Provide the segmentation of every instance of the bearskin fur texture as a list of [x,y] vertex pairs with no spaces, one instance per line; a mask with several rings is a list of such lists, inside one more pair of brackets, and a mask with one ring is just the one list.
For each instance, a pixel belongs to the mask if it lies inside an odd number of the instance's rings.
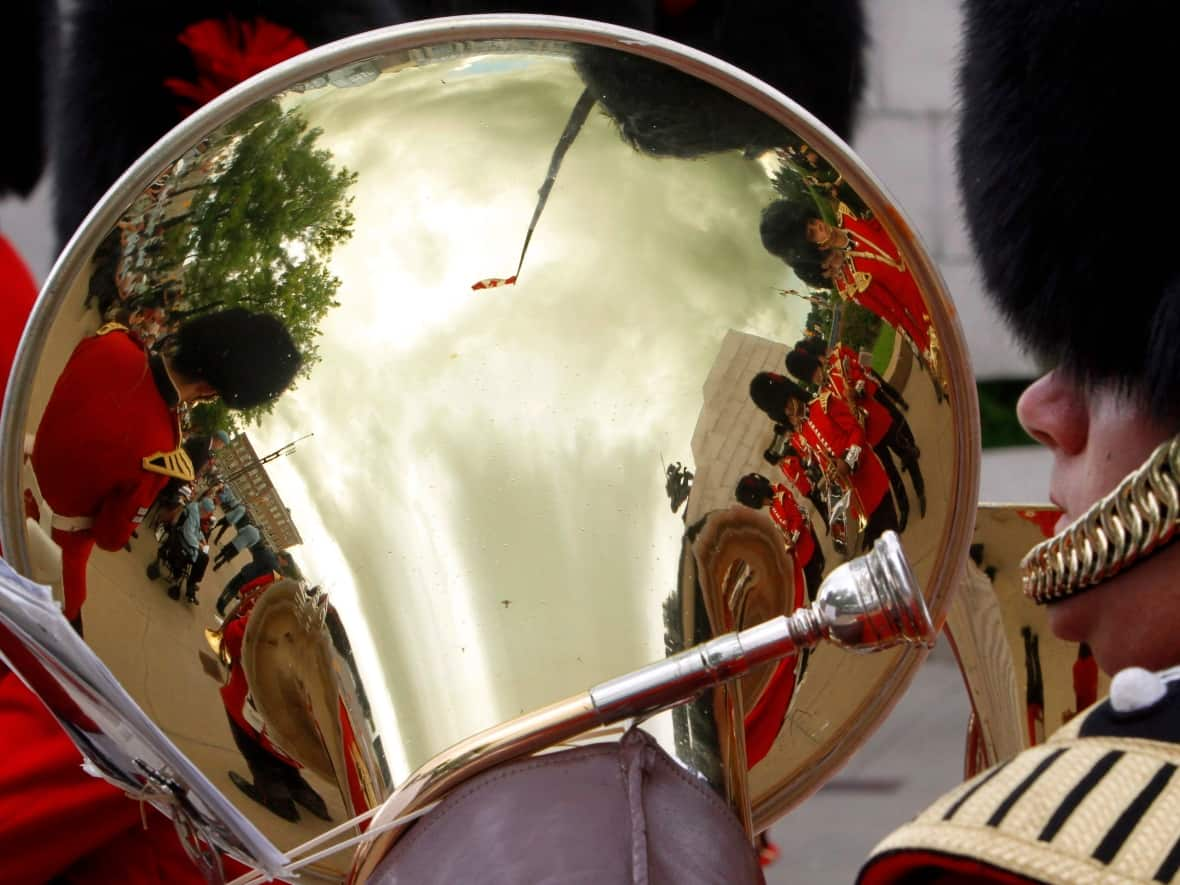
[[190,52],[176,40],[186,27],[203,20],[233,17],[245,22],[260,17],[294,31],[310,47],[399,21],[398,6],[390,0],[206,0],[189,3],[161,3],[150,0],[78,0],[67,18],[64,56],[67,60],[53,85],[52,138],[54,146],[55,229],[63,244],[111,184],[155,142],[183,119],[183,103],[163,83],[169,78],[192,80],[196,74]]
[[13,0],[7,7],[9,40],[0,59],[0,80],[10,85],[6,117],[10,130],[0,153],[0,196],[14,195],[27,197],[37,184],[46,161],[46,143],[44,135],[44,108],[45,100],[43,59],[55,56],[56,6],[43,0]]
[[761,78],[792,97],[844,138],[849,138],[864,83],[864,18],[860,0],[795,0],[789,3],[766,3],[756,0],[520,0],[515,3],[490,0],[202,0],[198,3],[174,5],[138,0],[77,0],[67,22],[68,40],[63,56],[70,60],[53,83],[53,124],[56,233],[63,244],[110,185],[156,141],[183,119],[182,103],[163,83],[170,78],[191,80],[195,74],[189,53],[176,39],[186,27],[201,20],[233,16],[246,22],[258,16],[291,29],[311,47],[368,29],[402,21],[448,15],[515,12],[555,14],[592,19],[657,33],[717,56]]
[[961,119],[957,142],[958,171],[969,230],[990,293],[1021,340],[1042,362],[1061,366],[1089,384],[1114,384],[1144,400],[1161,419],[1180,420],[1180,269],[1166,245],[1180,187],[1166,144],[1171,108],[1166,85],[1175,80],[1175,35],[1180,9],[1171,3],[1124,4],[1094,0],[966,0],[963,57],[960,73]]

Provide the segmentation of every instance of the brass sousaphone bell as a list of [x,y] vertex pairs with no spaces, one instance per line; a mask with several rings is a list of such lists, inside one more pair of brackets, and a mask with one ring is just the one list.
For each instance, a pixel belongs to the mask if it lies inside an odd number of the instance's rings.
[[[201,407],[180,410],[186,437],[227,428],[234,436],[213,467],[245,502],[266,546],[291,558],[245,626],[245,659],[210,657],[206,630],[225,643],[213,602],[252,559],[243,549],[202,580],[197,606],[176,603],[144,570],[162,551],[147,531],[125,551],[94,550],[89,559],[84,642],[191,765],[167,772],[180,793],[218,793],[236,816],[203,829],[222,848],[278,877],[323,847],[395,820],[422,784],[445,786],[503,758],[575,738],[602,723],[638,720],[664,749],[721,794],[750,834],[762,831],[827,780],[898,699],[931,637],[926,607],[938,625],[966,555],[978,475],[977,407],[962,338],[935,268],[895,204],[845,145],[790,99],[717,59],[646,34],[570,19],[495,16],[430,21],[366,34],[297,57],[234,89],[166,136],[106,195],[58,261],[26,333],[3,414],[2,548],[18,570],[62,590],[45,542],[55,511],[24,454],[75,346],[109,322],[122,323],[159,354],[185,319],[236,305],[279,315],[306,354],[296,385],[268,407],[243,415]],[[254,752],[283,760],[323,803],[270,804]],[[303,873],[341,881],[380,860],[374,849],[319,855]],[[820,375],[789,378],[787,354],[809,350]],[[862,657],[814,640],[822,633],[849,647],[917,643]],[[307,214],[236,202],[298,196]],[[812,216],[837,233],[821,246],[803,235]],[[39,505],[40,522],[25,515],[25,489]]]

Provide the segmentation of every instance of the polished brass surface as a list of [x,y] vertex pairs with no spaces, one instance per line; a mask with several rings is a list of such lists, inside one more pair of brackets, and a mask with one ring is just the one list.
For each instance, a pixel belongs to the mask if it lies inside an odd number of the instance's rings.
[[969,777],[982,769],[1011,758],[1025,748],[1039,743],[1080,711],[1107,693],[1110,678],[1100,672],[1087,648],[1055,637],[1049,627],[1046,609],[1026,597],[1021,588],[1022,559],[1031,546],[1051,535],[1061,510],[1049,505],[981,505],[977,512],[975,533],[967,573],[947,612],[946,627],[962,671],[974,713],[967,735],[966,773]]
[[[584,693],[482,732],[430,761],[401,786],[373,818],[373,827],[401,818],[434,801],[464,781],[500,763],[580,737],[583,741],[605,733],[609,726],[628,719],[642,719],[683,702],[706,687],[738,679],[754,667],[812,648],[826,641],[847,651],[869,654],[900,645],[932,648],[937,633],[895,533],[886,531],[869,552],[833,570],[823,581],[816,598],[808,607],[714,639],[598,685]],[[395,826],[359,851],[351,882],[363,885],[401,831]]]
[[1180,523],[1180,437],[1174,437],[1158,446],[1139,468],[1122,480],[1118,486],[1058,533],[1030,550],[1022,562],[1024,591],[1029,598],[1041,604],[1064,598],[1099,583],[1133,564],[1173,538]]
[[[237,305],[280,315],[306,358],[294,388],[246,415],[208,406],[181,410],[187,437],[223,426],[234,437],[193,490],[198,497],[222,480],[244,499],[266,545],[286,554],[282,581],[218,624],[213,601],[251,556],[231,546],[243,527],[208,532],[210,565],[194,604],[168,598],[168,569],[147,575],[159,546],[147,522],[125,549],[94,549],[86,566],[85,639],[143,708],[223,793],[284,851],[382,802],[450,747],[617,674],[804,605],[816,583],[802,559],[830,571],[895,526],[936,623],[940,621],[966,549],[978,472],[977,407],[960,333],[934,268],[900,213],[851,152],[805,112],[741,73],[649,36],[564,20],[498,18],[418,25],[350,40],[281,67],[202,112],[160,144],[103,202],[58,264],[30,326],[4,413],[3,547],[21,569],[63,583],[44,542],[56,516],[43,490],[70,478],[39,475],[30,459],[49,401],[76,347],[112,318],[130,324],[151,352],[169,352],[169,335],[189,320]],[[829,778],[895,701],[922,655],[899,649],[864,658],[824,647],[646,722],[667,750],[715,785],[752,829],[761,830]],[[226,702],[314,793],[295,805],[259,801]],[[246,700],[224,701],[228,652],[228,627],[280,603],[276,587],[302,588],[256,637],[244,642]],[[821,367],[797,402],[777,380],[755,401],[750,387],[760,373],[788,376],[785,358],[799,345],[815,347]],[[756,473],[770,481],[770,497],[738,499],[739,480]],[[770,736],[752,765],[745,734],[755,713]],[[346,855],[316,865],[317,875],[344,876],[351,862]],[[167,531],[178,511],[163,505],[150,514]],[[366,77],[332,77],[353,65]],[[792,441],[803,464],[783,458]]]

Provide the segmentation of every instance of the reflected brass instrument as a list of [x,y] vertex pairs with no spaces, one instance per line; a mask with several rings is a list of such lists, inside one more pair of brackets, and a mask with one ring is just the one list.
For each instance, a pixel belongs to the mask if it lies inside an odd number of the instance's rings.
[[1100,671],[1086,645],[1060,640],[1049,630],[1046,609],[1025,595],[1023,560],[1030,549],[1052,537],[1061,510],[1047,505],[981,505],[977,511],[975,533],[965,577],[949,608],[945,628],[960,665],[972,707],[972,720],[968,726],[965,773],[968,777],[1037,744],[1109,691],[1109,677]]
[[1168,542],[1175,534],[1179,505],[1175,477],[1180,444],[1174,437],[1158,446],[1138,469],[1127,476],[1115,489],[1057,532],[1061,511],[1049,505],[981,505],[977,514],[975,536],[966,576],[948,611],[946,627],[960,664],[974,712],[968,731],[965,770],[969,776],[1036,744],[1109,692],[1110,677],[1099,670],[1088,646],[1055,638],[1049,630],[1045,604],[1062,599],[1115,575]]
[[[177,410],[185,440],[225,428],[234,436],[213,467],[242,496],[260,540],[231,549],[246,524],[217,541],[195,605],[177,604],[143,569],[159,553],[149,533],[121,549],[88,554],[85,642],[200,774],[187,787],[218,790],[278,853],[358,835],[367,816],[383,821],[502,757],[576,737],[596,723],[638,718],[669,753],[717,790],[751,834],[762,831],[830,778],[895,702],[924,654],[919,647],[848,656],[827,644],[778,664],[826,631],[848,646],[892,611],[918,618],[881,624],[881,635],[927,639],[918,601],[842,608],[866,591],[840,584],[836,623],[831,586],[807,609],[819,563],[831,582],[868,567],[845,561],[909,520],[899,540],[935,625],[940,624],[965,559],[978,478],[977,405],[962,338],[935,268],[897,207],[844,144],[791,100],[716,60],[652,36],[573,20],[494,17],[420,23],[353,38],[284,63],[212,103],[156,145],[105,197],[58,262],[25,337],[4,411],[0,543],[19,571],[31,568],[30,542],[69,522],[45,492],[63,478],[38,475],[21,458],[58,391],[76,349],[110,320],[126,324],[149,358],[165,358],[187,320],[234,305],[279,316],[304,355],[294,387],[245,415],[198,405]],[[786,354],[803,345],[865,376],[845,397],[824,394],[839,380],[829,365],[799,403],[796,426],[751,396],[759,374],[784,375]],[[230,653],[231,619],[218,625],[211,601],[265,551],[286,551],[294,566],[254,604],[237,652]],[[691,659],[708,678],[649,707],[620,705],[619,673],[678,672]],[[839,475],[857,496],[858,539],[839,538],[842,514],[816,504],[806,474]],[[379,858],[376,849],[357,859],[344,850],[314,862],[311,873],[339,881]],[[267,780],[253,760],[279,761],[324,801]],[[731,667],[734,644],[774,634],[774,650]],[[771,497],[737,504],[736,484],[751,473],[766,479]],[[804,237],[808,216],[824,218],[842,237],[821,246]],[[768,738],[755,764],[747,758],[746,735],[756,712]],[[30,537],[24,492],[36,499],[43,524]],[[213,641],[230,679],[202,668]],[[639,71],[651,90],[607,88]],[[657,103],[671,124],[635,127]],[[242,842],[220,845],[257,866]],[[234,213],[236,201],[284,198]],[[665,464],[681,465],[673,497]],[[913,476],[919,449],[925,492]],[[196,478],[199,495],[217,478]]]

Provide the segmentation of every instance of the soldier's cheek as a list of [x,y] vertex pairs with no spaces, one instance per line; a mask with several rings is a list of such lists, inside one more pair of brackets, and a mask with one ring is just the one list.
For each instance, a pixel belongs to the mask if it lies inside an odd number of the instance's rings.
[[1051,632],[1060,639],[1072,642],[1090,641],[1092,633],[1094,600],[1090,597],[1098,591],[1093,590],[1047,605],[1047,618]]

